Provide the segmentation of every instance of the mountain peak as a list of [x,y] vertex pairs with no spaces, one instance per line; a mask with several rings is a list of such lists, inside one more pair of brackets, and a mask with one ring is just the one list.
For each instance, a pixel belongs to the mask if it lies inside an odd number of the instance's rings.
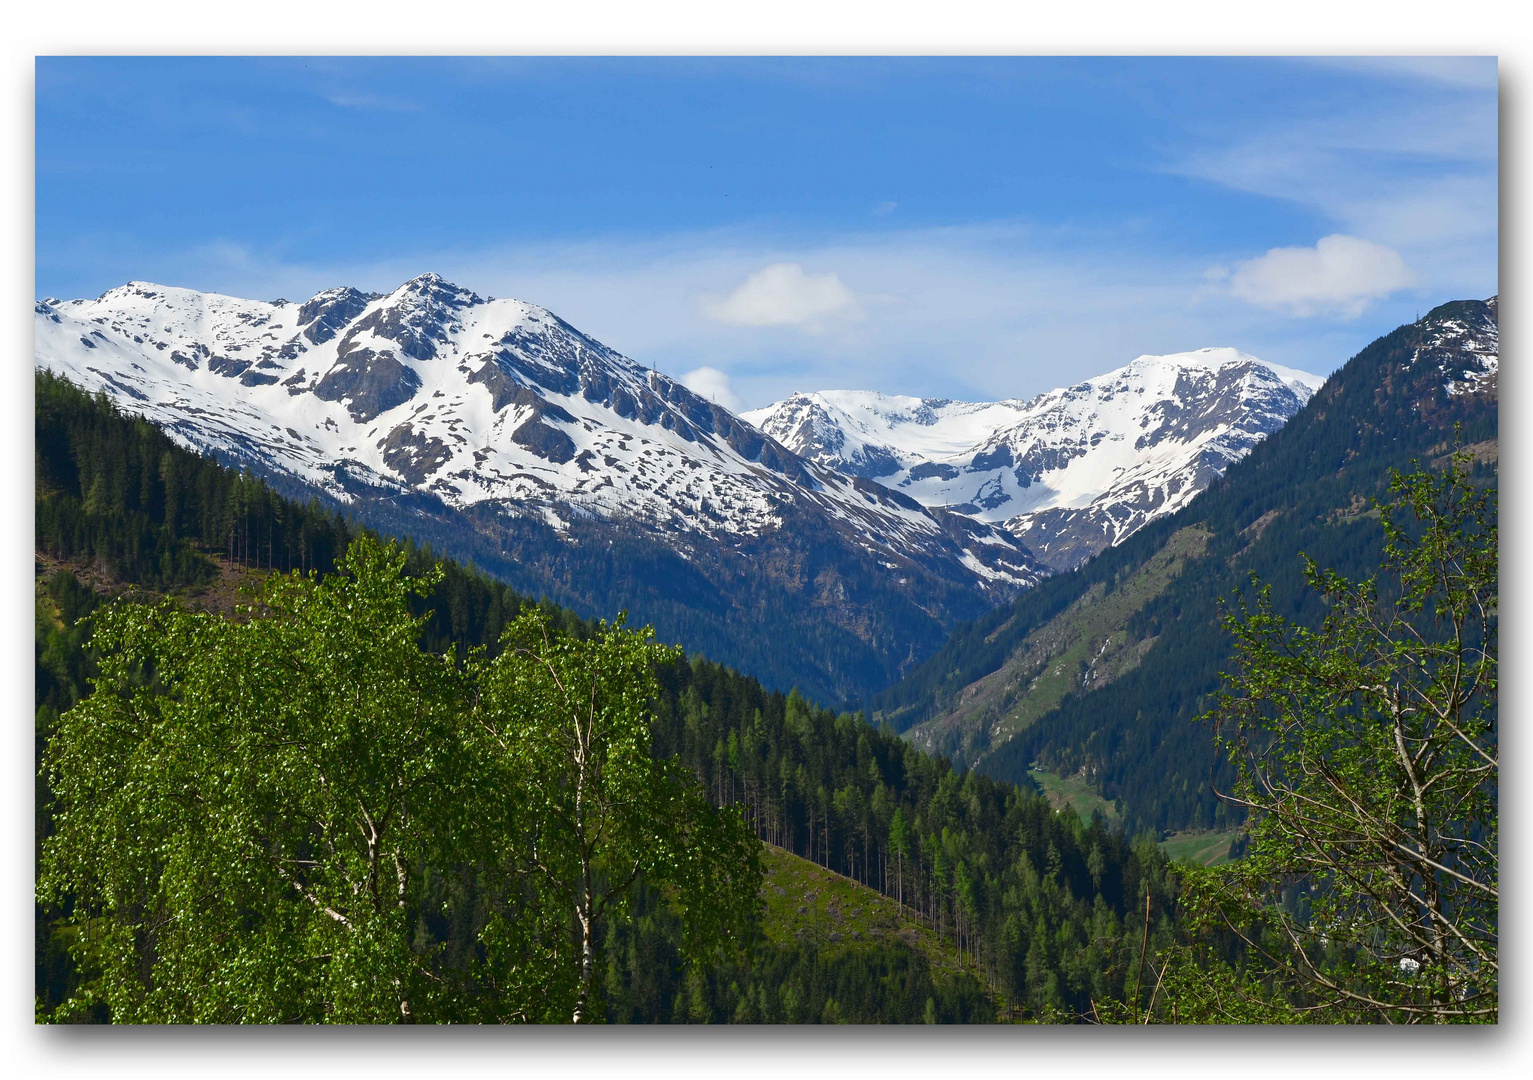
[[414,296],[430,300],[447,301],[457,304],[476,304],[486,302],[470,290],[458,286],[434,272],[429,271],[407,280],[388,295],[390,300]]
[[1159,365],[1181,367],[1220,367],[1233,363],[1262,363],[1257,358],[1234,347],[1222,346],[1211,346],[1192,350],[1160,355],[1144,354],[1132,361],[1128,366]]
[[1220,346],[1162,355],[1142,354],[1123,368],[1089,380],[1094,383],[1101,383],[1140,372],[1161,371],[1169,372],[1208,371],[1221,371],[1227,368],[1244,366],[1256,372],[1269,372],[1280,381],[1298,390],[1305,399],[1324,383],[1324,377],[1263,360],[1234,347]]
[[183,292],[187,291],[146,281],[132,280],[104,292],[95,301],[99,303],[106,301],[110,298],[144,297],[151,298],[173,292]]

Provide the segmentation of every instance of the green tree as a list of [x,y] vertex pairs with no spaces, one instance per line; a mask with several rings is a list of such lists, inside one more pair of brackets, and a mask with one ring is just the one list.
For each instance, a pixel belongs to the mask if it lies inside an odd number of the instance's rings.
[[904,862],[909,853],[911,836],[909,826],[903,808],[897,806],[891,820],[889,838],[889,844],[895,856],[894,894],[902,916],[905,902],[904,893]]
[[451,859],[450,841],[471,826],[475,771],[461,735],[466,691],[452,665],[417,648],[421,620],[409,615],[408,599],[435,579],[406,580],[398,551],[362,540],[347,554],[341,572],[325,580],[275,577],[236,621],[171,605],[108,604],[95,619],[94,640],[101,664],[94,694],[61,717],[44,765],[56,801],[55,833],[44,845],[38,892],[43,903],[71,901],[77,959],[100,974],[73,1010],[104,1000],[116,1022],[408,1021],[440,1012],[438,950],[413,943],[427,871]]
[[759,842],[735,808],[714,808],[695,775],[673,760],[658,760],[650,754],[650,717],[659,690],[654,667],[680,658],[679,650],[654,644],[652,630],[627,631],[621,622],[602,626],[588,641],[554,634],[542,613],[531,612],[509,625],[501,654],[476,668],[482,695],[475,714],[504,774],[499,788],[525,799],[525,814],[514,808],[510,817],[520,821],[519,866],[574,924],[575,945],[565,966],[573,996],[569,1014],[576,1023],[590,1019],[599,922],[623,913],[639,880],[663,890],[683,917],[688,960],[700,961],[720,948],[743,947],[757,918],[762,875]]
[[1234,866],[1192,874],[1187,891],[1203,921],[1238,938],[1264,990],[1244,997],[1242,1006],[1293,1007],[1384,1021],[1495,1021],[1498,1007],[1497,611],[1498,543],[1495,495],[1470,484],[1468,455],[1457,454],[1444,476],[1420,470],[1394,477],[1380,517],[1387,536],[1382,576],[1355,583],[1306,561],[1305,580],[1327,600],[1328,613],[1317,631],[1294,625],[1274,611],[1269,586],[1225,623],[1235,638],[1237,663],[1211,716],[1239,777],[1230,799],[1250,813],[1248,854]]

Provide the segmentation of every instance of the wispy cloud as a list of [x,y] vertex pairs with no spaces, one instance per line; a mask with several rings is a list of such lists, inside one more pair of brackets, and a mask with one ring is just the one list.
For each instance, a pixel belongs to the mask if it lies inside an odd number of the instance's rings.
[[391,96],[371,93],[332,92],[323,94],[325,100],[337,107],[345,109],[374,110],[409,113],[421,113],[425,111],[423,106],[415,102]]
[[1305,62],[1323,66],[1342,68],[1393,79],[1425,82],[1458,89],[1494,90],[1497,81],[1498,69],[1496,58],[1492,56],[1343,56],[1305,58]]
[[[1172,156],[1171,172],[1262,197],[1280,200],[1313,212],[1334,231],[1393,248],[1416,270],[1420,284],[1432,290],[1454,292],[1485,287],[1485,272],[1496,265],[1498,220],[1497,105],[1493,79],[1488,91],[1447,93],[1427,103],[1414,99],[1379,98],[1326,118],[1272,124],[1231,133],[1205,133],[1197,145]],[[1399,75],[1411,69],[1404,60],[1366,66]],[[1437,74],[1444,80],[1454,68],[1447,64]],[[1485,64],[1470,67],[1483,75]]]
[[[1487,295],[1497,286],[1497,113],[1493,64],[1340,58],[1312,61],[1356,70],[1363,93],[1326,99],[1327,108],[1214,111],[1167,131],[1162,170],[1193,181],[1192,198],[1208,184],[1254,197],[1258,210],[1241,220],[1240,242],[1218,240],[1218,225],[1184,243],[1137,209],[1108,209],[1090,227],[1048,219],[975,221],[943,228],[895,227],[906,209],[876,198],[893,189],[876,185],[860,200],[862,225],[831,228],[769,224],[532,242],[415,244],[387,258],[290,254],[313,244],[216,242],[163,250],[142,239],[94,235],[37,251],[40,277],[56,267],[112,285],[135,277],[253,297],[302,297],[341,283],[382,291],[432,269],[485,295],[512,296],[541,304],[623,352],[752,408],[798,390],[861,388],[950,397],[1023,397],[1119,366],[1136,355],[1230,344],[1290,367],[1328,373],[1370,338],[1410,318],[1418,303]],[[327,72],[310,89],[341,109],[404,108],[410,103],[354,91],[354,85]]]
[[[723,403],[755,408],[797,391],[847,388],[965,399],[1025,397],[1115,368],[1138,355],[1230,344],[1285,365],[1326,374],[1376,333],[1404,320],[1384,311],[1379,327],[1347,324],[1333,306],[1304,321],[1285,310],[1228,302],[1228,280],[1210,289],[1207,257],[1123,248],[1108,235],[1085,239],[1012,221],[962,227],[873,232],[797,242],[739,230],[418,252],[382,261],[323,264],[292,262],[279,250],[208,244],[173,256],[113,255],[108,247],[91,254],[97,265],[121,265],[119,280],[136,278],[261,298],[301,298],[342,283],[382,292],[428,269],[488,296],[514,297],[545,306],[608,345],[681,378]],[[859,318],[825,317],[815,334],[791,322],[723,322],[705,313],[721,282],[742,285],[772,266],[798,266],[788,281],[822,279],[823,297],[852,296]],[[1235,267],[1241,253],[1230,252],[1222,264]]]
[[719,322],[748,327],[794,326],[814,331],[822,330],[830,319],[856,318],[860,313],[856,298],[834,272],[807,274],[799,263],[774,263],[753,272],[730,293],[722,298],[709,297],[702,302],[702,310],[707,317]]

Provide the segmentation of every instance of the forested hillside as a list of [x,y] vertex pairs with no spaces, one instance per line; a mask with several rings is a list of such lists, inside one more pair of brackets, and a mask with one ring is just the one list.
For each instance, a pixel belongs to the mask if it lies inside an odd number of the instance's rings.
[[[963,772],[848,713],[836,714],[699,657],[662,667],[652,732],[652,753],[684,763],[717,806],[735,807],[762,840],[869,887],[953,949],[959,971],[935,968],[919,948],[897,937],[857,944],[765,937],[744,961],[699,970],[684,962],[679,921],[663,901],[642,889],[629,917],[604,924],[599,1015],[633,1021],[978,1020],[1001,1017],[1086,1017],[1095,1003],[1144,992],[1135,962],[1147,945],[1165,944],[1175,927],[1175,878],[1152,842],[1132,843],[1098,821],[1057,814],[1030,789]],[[85,617],[113,595],[179,595],[187,605],[227,611],[235,582],[275,571],[330,570],[360,529],[327,509],[286,502],[263,483],[181,450],[157,429],[42,373],[37,377],[37,733],[39,756],[63,713],[87,695],[94,662]],[[502,628],[534,604],[473,570],[445,562],[442,581],[415,609],[428,615],[421,644],[436,653],[498,646]],[[38,910],[38,1009],[47,1013],[89,976],[68,959],[72,931],[66,906]],[[544,604],[554,629],[581,637],[593,626]],[[51,794],[38,784],[38,843],[51,831]],[[423,572],[435,561],[428,550],[406,545],[408,572]]]
[[1117,805],[1131,831],[1228,827],[1230,811],[1213,793],[1210,779],[1227,788],[1233,777],[1196,718],[1207,710],[1231,655],[1229,640],[1219,626],[1221,606],[1247,587],[1253,573],[1272,586],[1276,609],[1299,622],[1313,623],[1324,610],[1319,597],[1305,586],[1300,552],[1346,575],[1365,578],[1378,564],[1384,536],[1369,500],[1385,497],[1390,468],[1405,469],[1414,458],[1440,468],[1457,439],[1476,453],[1475,482],[1494,485],[1497,459],[1497,304],[1495,300],[1448,303],[1371,344],[1335,373],[1302,411],[1176,515],[1152,524],[1078,570],[1043,583],[1014,603],[957,632],[934,657],[874,700],[875,718],[995,778],[1021,782],[1035,762],[1060,776],[1079,775]]
[[[198,598],[219,596],[219,580],[245,572],[331,570],[352,539],[364,531],[348,518],[315,502],[303,506],[283,498],[262,480],[182,449],[152,423],[121,415],[103,395],[91,397],[50,372],[36,374],[36,551],[40,558],[84,569],[111,583],[162,592],[176,590]],[[444,649],[450,641],[462,647],[496,642],[504,625],[534,602],[487,576],[446,560],[444,581],[426,603],[435,616],[428,625],[429,647]],[[410,567],[417,572],[436,562],[430,549],[405,540]],[[583,624],[567,611],[545,603],[540,610],[569,630]]]

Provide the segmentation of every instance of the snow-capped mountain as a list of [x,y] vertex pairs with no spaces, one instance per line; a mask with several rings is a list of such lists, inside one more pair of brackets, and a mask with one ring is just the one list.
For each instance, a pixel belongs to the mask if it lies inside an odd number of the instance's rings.
[[1028,403],[1014,400],[980,403],[890,395],[869,391],[830,390],[809,394],[797,393],[770,406],[741,413],[742,417],[807,459],[845,473],[885,481],[920,465],[948,459],[977,447],[996,432],[1024,421]]
[[1118,370],[1023,401],[971,403],[842,390],[798,395],[742,416],[806,459],[856,475],[871,477],[929,507],[940,507],[1001,526],[1022,540],[1039,559],[1056,570],[1069,569],[1105,547],[1118,543],[1152,518],[1175,511],[1299,410],[1324,379],[1268,363],[1232,348],[1211,348],[1165,356],[1142,356]]
[[1496,395],[1499,370],[1498,296],[1491,296],[1479,310],[1468,304],[1460,305],[1464,310],[1427,325],[1424,341],[1413,351],[1410,367],[1417,368],[1424,364],[1434,364],[1443,379],[1442,385],[1450,396],[1478,393]]
[[[454,507],[490,502],[541,516],[559,530],[576,514],[639,521],[648,527],[721,539],[760,533],[780,523],[778,508],[786,499],[811,503],[891,558],[921,557],[945,534],[936,516],[909,500],[798,458],[724,409],[582,334],[547,310],[520,301],[485,299],[427,273],[382,296],[341,287],[302,303],[253,301],[134,282],[91,300],[37,304],[36,363],[117,396],[194,447],[301,478],[347,502],[357,483],[429,491]],[[1023,585],[1035,579],[1022,552],[992,528],[973,533],[981,551],[962,551],[977,579]],[[987,548],[1006,549],[1016,557],[985,558]]]
[[[1047,574],[1014,537],[992,524],[926,507],[902,493],[803,459],[721,407],[585,335],[546,310],[522,301],[486,299],[427,273],[384,295],[332,288],[304,302],[250,300],[132,281],[93,300],[40,300],[35,307],[35,363],[109,394],[193,448],[257,470],[300,494],[317,493],[395,531],[419,532],[400,507],[427,508],[449,548],[473,531],[475,559],[497,558],[522,587],[586,600],[589,614],[610,615],[625,600],[623,568],[571,570],[570,547],[593,544],[595,522],[606,547],[619,538],[665,549],[693,567],[690,597],[722,628],[746,581],[765,606],[750,618],[766,619],[773,604],[791,604],[865,642],[909,660],[900,638],[924,642]],[[513,557],[505,537],[533,520],[557,536],[535,551],[541,567],[531,578],[525,547]],[[883,603],[931,624],[920,631],[883,626]],[[631,584],[638,597],[681,588],[668,580]],[[737,617],[726,633],[745,634],[753,624]],[[732,661],[727,646],[707,646],[711,654]]]

